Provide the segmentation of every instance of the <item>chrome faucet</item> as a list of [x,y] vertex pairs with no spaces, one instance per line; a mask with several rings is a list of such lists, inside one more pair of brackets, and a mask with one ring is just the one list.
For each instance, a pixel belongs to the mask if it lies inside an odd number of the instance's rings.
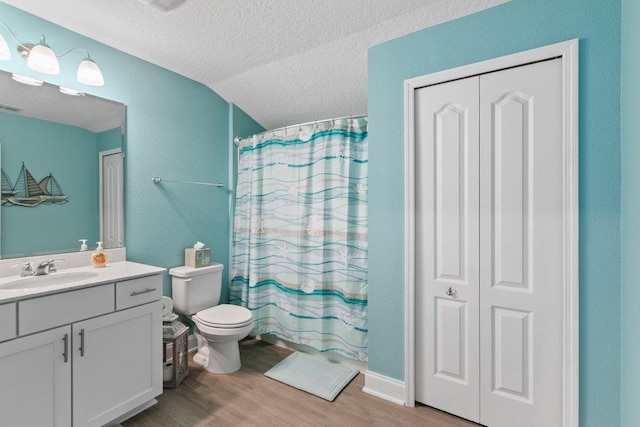
[[33,268],[31,263],[29,262],[25,262],[27,263],[23,263],[22,266],[21,277],[29,276],[33,276],[34,274]]
[[60,260],[49,259],[51,260],[39,262],[35,267],[31,262],[27,262],[22,264],[22,268],[21,277],[30,276],[35,276],[46,275],[57,271],[55,264],[55,262]]
[[56,271],[54,263],[54,260],[49,260],[47,261],[43,261],[38,264],[34,273],[34,276],[45,275]]

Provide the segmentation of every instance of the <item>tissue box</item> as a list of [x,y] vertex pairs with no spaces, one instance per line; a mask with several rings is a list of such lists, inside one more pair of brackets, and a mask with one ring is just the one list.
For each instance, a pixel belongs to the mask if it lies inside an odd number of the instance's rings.
[[211,263],[211,248],[194,249],[196,248],[185,248],[185,265],[194,268],[209,266]]

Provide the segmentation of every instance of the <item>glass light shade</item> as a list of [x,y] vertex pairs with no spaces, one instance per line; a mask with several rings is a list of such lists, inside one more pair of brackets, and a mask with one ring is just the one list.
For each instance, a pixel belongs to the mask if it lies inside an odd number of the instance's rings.
[[6,41],[2,35],[0,35],[0,60],[9,60],[11,57],[10,51],[8,45]]
[[60,70],[58,60],[54,52],[45,44],[40,44],[33,46],[29,52],[27,61],[27,65],[32,69],[46,74],[50,74],[54,75],[59,74]]
[[89,58],[85,58],[80,64],[77,71],[77,78],[78,82],[88,85],[93,86],[104,86],[104,81],[103,76],[98,66],[93,60]]

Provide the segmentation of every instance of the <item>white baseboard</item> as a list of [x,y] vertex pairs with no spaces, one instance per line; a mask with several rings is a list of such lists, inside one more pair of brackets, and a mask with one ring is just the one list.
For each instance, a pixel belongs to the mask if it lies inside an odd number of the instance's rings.
[[400,405],[405,405],[405,385],[403,381],[397,380],[368,370],[365,374],[365,385],[362,391]]

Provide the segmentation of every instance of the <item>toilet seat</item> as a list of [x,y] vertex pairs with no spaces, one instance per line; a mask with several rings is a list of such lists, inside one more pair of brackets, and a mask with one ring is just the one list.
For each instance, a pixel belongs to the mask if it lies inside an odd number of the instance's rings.
[[194,316],[194,320],[203,325],[208,327],[224,329],[232,329],[241,328],[250,324],[253,322],[253,317],[251,311],[243,307],[230,304],[222,304],[200,311]]

